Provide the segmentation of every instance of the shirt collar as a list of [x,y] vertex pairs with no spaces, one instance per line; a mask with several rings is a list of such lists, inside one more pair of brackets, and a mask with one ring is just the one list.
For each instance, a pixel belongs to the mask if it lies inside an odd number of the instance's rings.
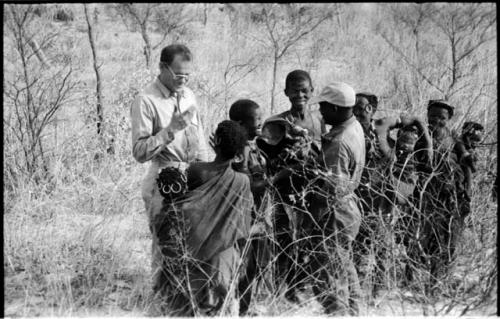
[[[160,91],[166,98],[171,97],[175,97],[175,92],[171,91],[160,81],[159,76],[158,76],[155,81],[156,86],[157,86]],[[179,93],[181,97],[185,97],[185,91],[183,90],[179,92],[177,93]]]
[[341,123],[333,127],[332,127],[330,131],[323,135],[325,138],[330,139],[334,137],[343,131],[349,126],[356,121],[356,119],[354,115],[348,119]]

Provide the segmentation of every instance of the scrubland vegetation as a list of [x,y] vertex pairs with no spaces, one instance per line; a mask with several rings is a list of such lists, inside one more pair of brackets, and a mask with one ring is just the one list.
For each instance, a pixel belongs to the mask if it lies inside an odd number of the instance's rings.
[[[371,91],[380,97],[379,111],[375,117],[404,112],[424,116],[428,98],[447,98],[457,109],[452,125],[459,130],[465,120],[475,120],[485,126],[485,140],[479,151],[479,166],[473,185],[472,211],[459,250],[459,257],[448,282],[443,282],[438,295],[427,295],[417,282],[412,290],[402,286],[400,273],[405,256],[391,245],[392,257],[386,261],[386,288],[375,297],[365,296],[360,315],[426,315],[463,314],[490,315],[495,313],[497,281],[497,205],[491,194],[497,162],[497,82],[496,13],[494,4],[324,4],[87,4],[87,16],[83,4],[4,5],[4,240],[5,316],[143,316],[156,314],[149,281],[151,240],[139,188],[146,168],[132,158],[129,112],[130,104],[137,93],[156,76],[161,47],[173,42],[185,43],[193,51],[195,68],[189,84],[197,96],[207,135],[226,117],[229,105],[238,98],[251,98],[260,104],[267,115],[288,109],[288,101],[283,93],[285,75],[296,68],[310,72],[317,92],[329,81],[338,80],[351,84],[357,91]],[[261,315],[321,315],[321,309],[311,294],[302,305],[293,305],[277,292],[261,289],[250,309]],[[364,282],[365,291],[370,290],[370,282]],[[96,85],[96,74],[100,76],[100,86]]]

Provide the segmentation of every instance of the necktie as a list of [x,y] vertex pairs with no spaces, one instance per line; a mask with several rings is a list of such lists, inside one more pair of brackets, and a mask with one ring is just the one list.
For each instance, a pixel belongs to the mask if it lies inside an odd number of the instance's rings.
[[181,97],[179,92],[175,92],[174,95],[176,98],[176,103],[175,108],[177,113],[180,114],[181,114],[180,105],[180,101]]

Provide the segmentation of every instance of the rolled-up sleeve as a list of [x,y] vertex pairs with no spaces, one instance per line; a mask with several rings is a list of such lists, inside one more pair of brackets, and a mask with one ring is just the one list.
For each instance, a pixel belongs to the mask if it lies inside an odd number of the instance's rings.
[[162,130],[155,135],[153,135],[153,115],[150,107],[145,99],[141,94],[133,101],[131,108],[132,141],[133,156],[138,162],[143,163],[150,160],[165,148],[165,147],[171,140],[166,131],[167,130]]

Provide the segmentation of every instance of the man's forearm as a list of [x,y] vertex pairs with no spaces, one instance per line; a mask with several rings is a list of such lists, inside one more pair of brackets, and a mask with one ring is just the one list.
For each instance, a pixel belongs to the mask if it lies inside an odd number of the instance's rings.
[[155,135],[144,138],[139,138],[135,140],[133,147],[133,156],[138,162],[143,163],[150,160],[164,149],[174,138],[173,133],[167,128],[162,130]]

